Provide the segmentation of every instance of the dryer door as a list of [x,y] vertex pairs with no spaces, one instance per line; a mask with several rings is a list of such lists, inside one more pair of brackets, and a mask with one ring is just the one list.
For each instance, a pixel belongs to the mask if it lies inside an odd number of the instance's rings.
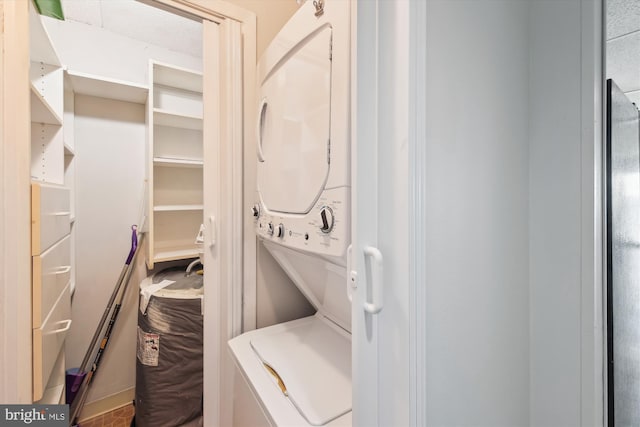
[[266,74],[260,89],[260,104],[258,112],[258,191],[266,209],[276,212],[302,214],[309,212],[322,192],[329,172],[330,152],[331,45],[331,27],[325,26],[300,41]]

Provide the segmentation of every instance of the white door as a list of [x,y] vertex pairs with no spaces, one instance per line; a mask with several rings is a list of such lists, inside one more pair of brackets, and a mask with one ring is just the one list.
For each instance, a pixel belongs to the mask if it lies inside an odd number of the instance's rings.
[[357,3],[357,31],[354,62],[356,67],[354,128],[352,165],[353,175],[353,226],[351,265],[357,276],[352,302],[353,378],[353,425],[364,426],[410,425],[409,275],[408,256],[408,167],[409,49],[409,2],[376,2]]
[[204,263],[207,267],[204,272],[205,295],[204,322],[204,426],[230,425],[232,401],[232,394],[224,391],[232,390],[233,361],[226,349],[228,340],[241,332],[241,291],[240,281],[242,266],[242,178],[242,136],[241,132],[242,48],[241,23],[231,19],[226,19],[220,23],[203,20],[203,94],[204,112],[203,131],[204,223],[205,227],[204,250]]

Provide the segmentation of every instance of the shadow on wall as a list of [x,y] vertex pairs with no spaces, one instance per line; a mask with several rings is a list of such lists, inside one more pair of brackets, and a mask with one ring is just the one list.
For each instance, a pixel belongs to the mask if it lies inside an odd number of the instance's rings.
[[258,328],[265,327],[312,315],[316,311],[278,264],[262,243],[258,243],[257,260],[257,312],[256,319]]

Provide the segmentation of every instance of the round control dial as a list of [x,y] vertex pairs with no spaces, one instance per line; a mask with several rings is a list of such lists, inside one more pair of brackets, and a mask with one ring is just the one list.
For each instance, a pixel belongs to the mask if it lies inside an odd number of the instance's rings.
[[284,237],[285,231],[284,225],[281,223],[277,226],[276,233],[275,233],[277,237],[282,238]]
[[268,234],[272,236],[274,233],[274,227],[272,222],[269,222],[268,225]]
[[321,208],[320,213],[321,224],[320,229],[323,233],[327,233],[331,232],[334,226],[334,214],[330,207],[325,206]]

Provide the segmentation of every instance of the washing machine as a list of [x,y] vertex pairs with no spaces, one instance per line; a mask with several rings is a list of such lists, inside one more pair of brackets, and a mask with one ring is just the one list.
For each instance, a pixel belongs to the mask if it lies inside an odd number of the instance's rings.
[[257,170],[257,202],[254,211],[256,232],[263,244],[317,311],[316,315],[244,333],[228,342],[239,373],[235,388],[234,425],[306,426],[350,426],[352,401],[351,356],[351,307],[347,292],[346,252],[350,242],[350,103],[350,2],[342,0],[306,1],[266,49],[258,65]]

